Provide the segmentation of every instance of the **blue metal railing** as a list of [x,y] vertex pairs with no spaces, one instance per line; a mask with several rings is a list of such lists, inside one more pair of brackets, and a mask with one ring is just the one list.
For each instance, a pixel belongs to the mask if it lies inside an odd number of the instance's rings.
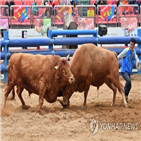
[[[92,43],[96,45],[98,44],[96,43],[103,44],[122,44],[129,43],[132,37],[127,37],[123,36],[117,37],[118,36],[106,37],[97,37],[97,30],[49,30],[48,33],[48,38],[34,38],[26,39],[22,38],[22,39],[17,38],[12,39],[8,39],[8,31],[5,31],[4,34],[4,39],[1,39],[0,42],[1,47],[4,47],[4,52],[2,52],[0,53],[1,59],[4,59],[4,63],[5,64],[1,65],[1,72],[4,72],[4,81],[6,84],[7,80],[7,72],[8,60],[12,54],[20,51],[9,52],[9,47],[19,47],[26,46],[30,47],[41,46],[49,46],[49,50],[26,51],[22,51],[23,53],[40,54],[47,55],[49,54],[56,55],[54,54],[59,55],[63,57],[68,55],[69,54],[74,55],[72,54],[76,51],[74,50],[53,50],[53,45],[75,45],[87,43]],[[138,46],[138,47],[136,50],[137,53],[141,63],[141,29],[138,29],[138,36],[134,37]],[[68,38],[53,38],[54,36],[59,35],[75,35],[93,35],[93,37],[82,37],[72,38],[74,37]],[[119,48],[114,49],[109,48],[109,50],[114,51],[116,51],[118,55],[123,49]],[[121,61],[119,61],[119,65],[121,65]]]

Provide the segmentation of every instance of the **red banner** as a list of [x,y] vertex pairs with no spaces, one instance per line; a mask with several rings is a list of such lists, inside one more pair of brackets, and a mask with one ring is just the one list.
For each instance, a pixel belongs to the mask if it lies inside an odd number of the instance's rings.
[[58,13],[57,18],[63,22],[64,20],[64,15],[67,13],[72,13],[72,8],[71,7],[67,7],[63,6],[65,7],[57,7],[56,9]]
[[121,18],[121,26],[123,30],[126,29],[128,29],[128,32],[131,33],[136,27],[137,29],[137,18]]
[[108,5],[104,7],[102,7],[104,6],[100,7],[100,16],[103,20],[108,21],[114,16],[114,6],[109,5],[111,6]]
[[20,8],[14,7],[14,18],[18,20],[16,21],[21,21],[21,14],[24,8],[25,7],[18,7]]
[[22,23],[27,17],[28,19],[28,7],[27,6],[25,7],[19,6],[21,7],[16,8],[18,7],[14,7],[14,17],[17,21]]
[[92,18],[78,18],[78,29],[94,29],[94,19]]

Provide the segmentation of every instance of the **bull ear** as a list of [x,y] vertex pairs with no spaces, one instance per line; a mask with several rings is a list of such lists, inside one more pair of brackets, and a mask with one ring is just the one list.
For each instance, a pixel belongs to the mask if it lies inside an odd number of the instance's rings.
[[70,55],[69,53],[66,59],[69,61],[70,59]]
[[60,67],[58,66],[53,67],[56,69],[57,69]]

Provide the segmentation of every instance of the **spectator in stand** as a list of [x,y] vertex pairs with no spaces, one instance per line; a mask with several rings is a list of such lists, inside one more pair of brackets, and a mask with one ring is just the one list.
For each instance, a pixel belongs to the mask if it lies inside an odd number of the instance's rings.
[[129,0],[128,3],[130,4],[134,4],[134,1],[136,0]]
[[111,5],[116,5],[117,6],[118,1],[116,0],[112,0],[111,3]]
[[[129,0],[128,2],[129,4],[134,5],[135,1],[136,0]],[[134,12],[134,7],[129,7],[130,11],[132,11],[133,14]]]
[[61,5],[67,5],[67,2],[64,0],[62,0],[60,4]]
[[21,0],[21,5],[24,5],[24,0]]
[[[111,5],[116,5],[117,7],[117,0],[112,0],[111,3]],[[116,14],[117,10],[116,6],[115,8],[114,6],[114,14]]]
[[98,5],[107,5],[107,0],[99,0],[98,3]]
[[[6,0],[5,5],[9,7],[8,8],[6,7],[4,7],[3,14],[3,16],[9,16],[10,14],[10,0]],[[9,8],[9,11],[8,9]]]
[[[0,39],[3,39],[2,33],[0,31]],[[0,47],[0,51],[2,52],[2,47]]]
[[[104,0],[99,0],[97,4],[98,5],[107,5],[107,0],[102,1]],[[98,15],[100,15],[100,8],[98,8]]]
[[53,8],[54,6],[59,4],[58,1],[59,0],[49,0],[48,5],[51,5]]
[[140,12],[140,4],[139,0],[135,0],[135,3],[133,3],[138,5],[138,7],[134,7],[134,14],[139,14]]
[[117,6],[122,5],[123,0],[117,0]]
[[6,8],[5,15],[2,16],[9,16],[9,10],[7,9]]
[[55,5],[60,5],[60,1],[58,0],[52,0],[54,1],[51,0],[50,1],[49,5],[52,5],[53,9],[53,16],[54,14],[57,15],[58,13],[56,8],[54,12],[54,8]]
[[15,4],[14,0],[11,0],[10,2],[10,6],[11,10],[9,11],[11,11],[11,15],[14,16],[14,7],[11,8],[11,6],[15,5]]
[[42,5],[48,5],[48,0],[42,0]]
[[[120,14],[126,15],[127,14],[129,14],[129,7],[122,7],[121,6],[120,11],[121,9]],[[123,0],[122,5],[129,5],[128,0]]]
[[58,5],[60,5],[61,1],[62,0],[58,0]]
[[[47,17],[47,18],[51,16],[52,14],[52,9],[47,7],[44,11],[42,15],[41,14],[41,18]],[[49,0],[43,0],[42,3],[44,6],[50,5],[49,4],[52,0],[47,1]]]
[[[39,11],[38,7],[34,7],[32,13],[34,15],[38,16],[39,15]],[[34,5],[38,6],[37,2],[35,1],[37,0],[34,0],[33,4],[32,5],[32,6],[36,6]]]
[[74,5],[74,3],[77,4],[77,0],[70,0],[71,5]]

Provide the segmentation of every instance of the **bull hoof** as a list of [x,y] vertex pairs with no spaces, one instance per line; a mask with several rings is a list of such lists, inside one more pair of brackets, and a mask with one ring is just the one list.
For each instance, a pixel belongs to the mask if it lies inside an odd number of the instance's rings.
[[128,110],[129,108],[128,104],[125,104],[125,106]]
[[39,112],[40,115],[44,115],[45,113],[46,112],[42,109],[40,109]]
[[83,109],[86,110],[87,110],[87,106],[83,106]]
[[24,110],[29,109],[30,106],[26,105],[22,105],[22,109],[26,109]]
[[111,106],[114,106],[116,104],[112,103],[111,102]]

